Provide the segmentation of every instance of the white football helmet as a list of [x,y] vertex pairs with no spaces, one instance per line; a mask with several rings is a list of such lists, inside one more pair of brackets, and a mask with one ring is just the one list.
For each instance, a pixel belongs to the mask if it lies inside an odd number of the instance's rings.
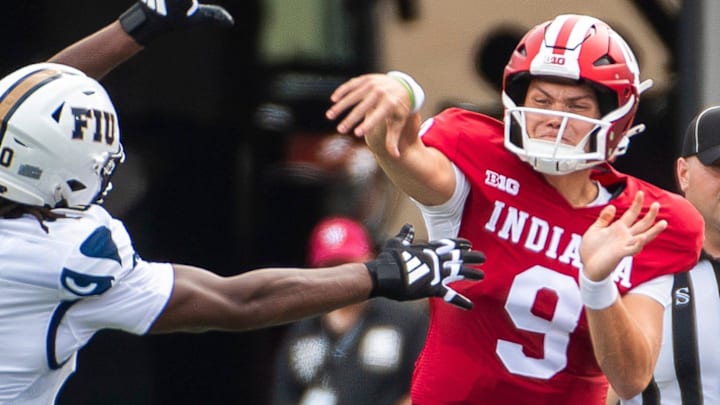
[[98,82],[76,69],[58,64],[40,63],[21,68],[0,80],[0,197],[12,201],[33,206],[83,208],[94,202],[100,202],[111,186],[109,180],[117,164],[124,160],[116,111],[106,91]]

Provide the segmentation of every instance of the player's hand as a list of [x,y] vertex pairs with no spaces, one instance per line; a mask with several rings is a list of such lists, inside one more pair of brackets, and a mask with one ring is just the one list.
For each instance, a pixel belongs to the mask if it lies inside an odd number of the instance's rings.
[[646,244],[652,240],[667,227],[667,220],[656,220],[660,207],[658,202],[653,202],[645,215],[640,216],[643,205],[644,193],[640,191],[635,196],[633,202],[627,211],[617,219],[615,219],[616,207],[612,205],[606,206],[601,212],[596,220],[587,230],[583,236],[580,251],[581,258],[583,263],[585,276],[592,281],[598,281],[604,279],[610,275],[624,257],[634,255],[640,252]]
[[407,223],[398,234],[386,242],[376,259],[366,263],[373,279],[373,289],[370,296],[382,296],[401,301],[432,297],[441,297],[447,302],[464,309],[472,309],[472,302],[451,288],[448,283],[465,279],[472,280],[480,280],[485,276],[482,271],[471,268],[465,265],[477,265],[486,261],[483,253],[471,250],[471,243],[465,239],[444,239],[423,244],[412,244],[414,237],[414,228]]
[[[347,134],[351,133],[359,137],[364,135],[371,150],[378,151],[383,147],[391,156],[399,157],[402,140],[401,136],[405,125],[412,113],[411,100],[406,87],[397,79],[385,74],[366,74],[351,79],[338,87],[331,96],[332,105],[326,112],[326,117],[330,120],[335,120],[345,114],[341,121],[337,124],[336,128],[339,133]],[[416,132],[413,137],[418,138]]]
[[224,8],[213,4],[201,4],[196,0],[139,0],[118,18],[124,30],[136,40],[141,45],[147,45],[154,39],[163,34],[174,31],[202,25],[213,25],[223,27],[228,27],[234,24],[233,16]]

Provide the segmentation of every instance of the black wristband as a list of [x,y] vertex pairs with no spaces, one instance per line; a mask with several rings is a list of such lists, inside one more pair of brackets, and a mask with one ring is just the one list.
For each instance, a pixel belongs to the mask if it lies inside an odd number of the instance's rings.
[[365,263],[371,275],[373,286],[369,297],[374,297],[381,296],[391,298],[401,298],[403,290],[404,282],[402,278],[402,269],[398,268],[402,265],[402,261],[395,252],[386,252],[379,253],[375,260]]
[[158,30],[152,28],[152,24],[147,24],[149,17],[143,8],[139,3],[135,3],[118,18],[120,24],[124,31],[134,39],[138,44],[145,46],[159,33]]

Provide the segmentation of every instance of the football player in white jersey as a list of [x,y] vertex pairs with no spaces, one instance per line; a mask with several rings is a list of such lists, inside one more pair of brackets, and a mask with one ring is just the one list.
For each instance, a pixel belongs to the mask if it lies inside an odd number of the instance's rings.
[[[679,273],[674,276],[672,303],[664,312],[663,341],[652,381],[642,394],[621,403],[643,405],[666,404],[720,404],[720,348],[715,340],[720,333],[720,259],[720,166],[720,106],[711,106],[698,113],[687,127],[682,146],[681,155],[676,162],[676,178],[680,189],[688,200],[699,210],[705,220],[705,236],[702,255],[697,265],[687,273]],[[612,393],[607,403],[617,403],[617,396]]]
[[[22,68],[0,79],[0,319],[0,404],[50,404],[76,366],[77,352],[101,329],[116,329],[135,334],[217,330],[238,331],[275,325],[328,311],[380,295],[402,301],[435,296],[467,309],[473,305],[446,284],[457,280],[482,278],[482,272],[465,266],[481,264],[485,257],[460,238],[414,245],[411,225],[389,240],[376,259],[365,263],[352,263],[321,269],[262,269],[224,278],[201,268],[186,265],[145,261],[136,253],[126,227],[99,204],[110,189],[110,177],[124,158],[116,110],[102,85],[79,70],[59,63],[39,63]],[[148,35],[185,25],[187,19],[209,10],[195,1],[189,1],[175,23],[163,27],[162,13],[170,17],[177,2],[152,1],[152,7],[141,1],[109,28],[56,56],[56,62],[75,57],[81,67],[90,54],[96,57],[92,73],[99,77],[121,61],[138,51]],[[102,44],[110,53],[91,53],[100,39],[131,35],[116,50],[111,43]]]

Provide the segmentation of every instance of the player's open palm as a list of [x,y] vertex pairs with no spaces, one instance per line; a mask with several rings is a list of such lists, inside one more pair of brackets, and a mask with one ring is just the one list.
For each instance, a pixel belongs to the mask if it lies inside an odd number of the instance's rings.
[[640,252],[646,244],[652,240],[667,227],[667,222],[663,220],[656,221],[657,216],[660,206],[657,202],[653,202],[645,215],[641,216],[644,196],[642,192],[638,192],[628,210],[615,220],[616,210],[614,205],[609,205],[604,208],[596,220],[588,229],[583,236],[580,252],[585,274],[590,280],[599,281],[610,275],[623,257],[632,256]]

